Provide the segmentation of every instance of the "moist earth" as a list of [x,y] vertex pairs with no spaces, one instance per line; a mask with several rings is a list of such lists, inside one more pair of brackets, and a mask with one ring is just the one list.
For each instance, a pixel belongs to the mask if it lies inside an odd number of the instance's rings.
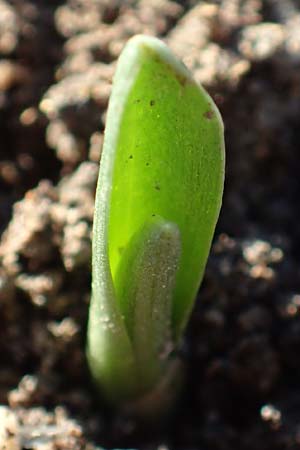
[[[300,143],[300,0],[217,0],[213,1],[125,0],[72,0],[60,1],[0,0],[0,319],[0,448],[7,450],[71,450],[111,448],[206,450],[295,450],[300,448],[300,233],[299,229],[300,159],[297,153]],[[117,59],[127,39],[138,32],[161,37],[183,61],[214,98],[223,116],[226,130],[226,182],[223,206],[205,276],[181,351],[187,367],[185,388],[171,422],[154,430],[142,430],[135,421],[108,410],[95,393],[87,371],[84,353],[87,315],[90,293],[91,232],[95,190],[109,95]]]

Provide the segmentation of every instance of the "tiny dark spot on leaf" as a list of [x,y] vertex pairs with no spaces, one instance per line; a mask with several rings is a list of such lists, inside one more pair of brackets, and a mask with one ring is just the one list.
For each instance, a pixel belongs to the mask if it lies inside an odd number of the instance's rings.
[[150,106],[154,106],[155,104],[155,100],[151,100],[150,102]]
[[155,217],[157,215],[153,214],[152,213],[152,217]]
[[176,71],[171,67],[170,66],[170,71],[175,77],[181,86],[184,87],[189,83],[192,81],[188,79],[187,76],[184,75]]
[[131,154],[129,157],[129,159],[133,159],[133,155]]
[[155,185],[155,189],[159,191],[160,190],[160,186],[159,185]]
[[204,117],[210,120],[211,119],[214,117],[214,112],[211,110],[206,111],[203,115]]
[[147,161],[146,166],[149,166],[149,162],[148,163]]

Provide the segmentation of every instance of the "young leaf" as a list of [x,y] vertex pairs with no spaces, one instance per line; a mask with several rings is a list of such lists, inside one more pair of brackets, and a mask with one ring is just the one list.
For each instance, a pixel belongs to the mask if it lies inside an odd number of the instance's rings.
[[88,360],[94,377],[108,397],[116,401],[138,397],[156,386],[167,371],[170,350],[178,345],[192,308],[203,274],[221,204],[224,176],[224,147],[222,119],[211,98],[192,78],[187,70],[158,39],[137,35],[128,42],[119,59],[109,106],[97,191],[93,236],[93,290],[88,329]]
[[132,343],[137,365],[138,376],[141,381],[144,390],[151,388],[164,373],[169,363],[169,353],[173,350],[172,339],[172,302],[181,247],[178,227],[157,217],[147,223],[132,239],[124,252],[116,278],[116,290],[118,294],[119,306],[124,317],[128,333]]

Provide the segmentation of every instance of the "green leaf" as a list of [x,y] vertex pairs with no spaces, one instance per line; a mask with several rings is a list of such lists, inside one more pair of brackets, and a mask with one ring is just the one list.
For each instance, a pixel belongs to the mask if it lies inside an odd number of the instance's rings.
[[[106,129],[97,190],[93,237],[93,291],[88,330],[88,355],[92,373],[110,397],[115,388],[118,397],[137,396],[154,385],[162,375],[167,361],[159,356],[165,347],[178,345],[192,308],[203,274],[221,204],[224,178],[224,147],[222,119],[211,98],[192,78],[187,70],[158,39],[137,35],[128,42],[119,60],[108,110]],[[103,326],[99,317],[108,317],[111,328]]]
[[172,318],[172,302],[180,253],[181,249],[179,231],[176,225],[159,218],[153,218],[138,231],[124,251],[116,278],[116,291],[120,309],[124,317],[129,336],[132,342],[137,364],[138,377],[143,386],[143,390],[150,389],[165,372],[169,363],[169,354],[173,351]]

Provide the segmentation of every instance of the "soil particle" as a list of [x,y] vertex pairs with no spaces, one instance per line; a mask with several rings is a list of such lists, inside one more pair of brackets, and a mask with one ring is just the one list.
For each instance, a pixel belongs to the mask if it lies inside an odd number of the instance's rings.
[[53,450],[59,448],[79,450],[83,449],[82,434],[81,427],[74,421],[69,419],[64,408],[58,406],[53,413],[47,413],[41,408],[33,408],[26,411],[21,408],[17,409],[15,415],[19,424],[18,436],[20,444],[20,448],[36,450]]
[[0,91],[7,91],[9,90],[19,83],[21,83],[27,75],[26,69],[20,65],[12,62],[9,60],[2,60],[0,63]]
[[[220,39],[215,36],[215,30],[220,28],[220,19],[221,9],[215,4],[201,2],[188,12],[177,24],[170,33],[167,40],[170,46],[183,61],[193,72],[196,80],[206,85],[213,86],[221,78],[226,84],[233,84],[238,82],[239,80],[250,68],[249,63],[246,59],[240,57],[237,53],[233,52],[229,45],[224,45],[224,38]],[[186,52],[186,48],[189,48],[189,52]]]
[[0,53],[6,55],[12,53],[15,49],[17,45],[18,40],[18,36],[17,15],[14,9],[9,3],[5,1],[1,1],[0,4]]
[[272,56],[281,49],[285,39],[284,27],[282,25],[271,23],[267,23],[263,24],[253,25],[244,28],[239,44],[239,49],[242,54],[251,60],[257,60],[255,61],[263,60]]
[[21,450],[21,445],[19,437],[19,423],[17,418],[15,414],[5,406],[0,406],[0,445],[2,449],[7,450]]
[[35,271],[45,264],[50,261],[53,255],[53,245],[50,238],[50,205],[52,204],[54,192],[51,184],[45,181],[40,183],[37,189],[27,192],[25,199],[15,204],[14,209],[14,218],[4,234],[0,249],[0,254],[3,266],[6,270],[8,274],[13,275],[21,272],[21,270]]
[[64,265],[67,271],[73,271],[79,266],[89,265],[90,261],[90,255],[91,229],[94,210],[94,197],[95,189],[98,173],[98,167],[95,163],[89,162],[83,162],[71,176],[65,177],[58,186],[58,203],[52,207],[51,215],[55,225],[62,234],[61,239],[57,235],[56,240],[59,244],[61,254]]

